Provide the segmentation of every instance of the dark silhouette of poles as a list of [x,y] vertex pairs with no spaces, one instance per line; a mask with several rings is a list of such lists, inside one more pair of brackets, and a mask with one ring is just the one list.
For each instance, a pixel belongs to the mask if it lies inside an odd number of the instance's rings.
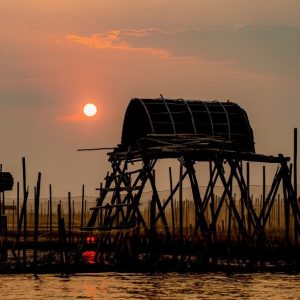
[[[173,201],[174,201],[173,195],[172,194],[171,201],[171,213],[172,223],[172,227],[173,239],[175,236],[175,226],[174,209],[174,205]],[[170,166],[169,168],[169,172],[170,188],[170,193],[172,193],[173,189],[172,172],[172,170]]]
[[[72,228],[74,232],[75,224],[75,201],[73,198],[72,205]],[[74,241],[74,233],[73,235],[73,243]]]
[[20,185],[18,181],[17,184],[17,203],[16,212],[17,226],[18,228],[18,223],[20,215]]
[[52,186],[50,183],[49,188],[49,232],[50,248],[52,249],[53,232],[53,228],[52,211]]
[[84,213],[85,203],[85,187],[83,184],[82,189],[82,197],[81,201],[82,199],[81,204],[81,218],[80,227],[82,228],[84,225],[84,215],[85,211]]
[[38,242],[39,224],[39,211],[40,193],[41,174],[39,171],[38,175],[37,186],[35,190],[35,203],[34,216],[35,214],[34,223],[34,263],[35,273],[37,270],[37,254]]
[[12,229],[14,233],[15,229],[15,200],[13,200],[12,213],[12,222],[13,224],[12,225]]
[[3,190],[2,195],[2,214],[4,217],[5,213],[5,194]]
[[[297,128],[294,128],[294,179],[294,189],[295,198],[294,200],[296,205],[298,200],[297,191],[297,158],[298,150],[297,152],[298,138],[298,133]],[[298,239],[297,224],[295,220],[294,225],[294,236],[295,242],[296,244],[298,243]]]
[[250,166],[249,162],[247,162],[246,167],[246,175],[247,193],[246,195],[247,199],[247,216],[248,234],[251,235],[251,221],[250,204],[251,199],[250,194]]
[[183,243],[183,188],[183,184],[182,180],[183,172],[183,157],[181,157],[180,160],[179,180],[179,231],[181,246]]
[[[26,162],[25,157],[22,157],[22,164],[23,182],[23,206],[21,219],[22,217],[24,220],[23,233],[24,241],[23,256],[23,260],[25,264],[26,262],[26,251],[27,233],[27,206],[28,194],[28,190],[26,186]],[[20,228],[22,224],[22,218],[21,221]]]
[[[211,216],[213,219],[213,217],[215,213],[215,202],[213,190],[212,189],[209,196],[210,198],[210,206]],[[213,162],[209,161],[209,170],[210,178],[213,178],[213,170],[212,163]],[[217,231],[215,226],[214,226],[212,234],[213,234],[213,238],[216,239],[217,237]]]
[[[150,204],[150,224],[151,238],[152,242],[154,241],[156,230],[156,224],[155,220],[156,214],[156,200],[153,192],[152,198]],[[154,184],[156,180],[156,174],[154,169],[152,172],[152,173]]]
[[298,133],[297,128],[294,128],[294,186],[295,198],[297,202],[297,156],[298,152],[297,150],[298,138]]
[[262,190],[262,203],[263,201],[262,205],[264,205],[266,200],[266,169],[264,165],[263,167],[263,181],[262,185],[263,183]]
[[61,204],[60,202],[57,206],[58,228],[59,247],[60,259],[60,260],[63,265],[64,261],[63,251],[62,238],[63,235],[62,230],[63,225],[62,222],[62,217]]
[[68,233],[69,247],[71,243],[71,239],[72,225],[72,219],[71,202],[71,194],[72,193],[68,192]]
[[[99,227],[102,227],[103,225],[103,209],[101,205],[101,208],[99,210]],[[100,186],[99,193],[99,197],[100,199],[103,192],[103,185],[101,181]]]

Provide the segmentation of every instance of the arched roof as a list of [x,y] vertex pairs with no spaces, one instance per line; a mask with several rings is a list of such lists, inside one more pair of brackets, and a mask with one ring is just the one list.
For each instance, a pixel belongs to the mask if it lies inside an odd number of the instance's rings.
[[177,135],[185,134],[199,136],[219,137],[227,141],[233,142],[236,146],[236,151],[255,152],[254,143],[253,132],[246,113],[239,105],[231,102],[207,101],[178,99],[174,100],[166,99],[143,99],[134,98],[130,102],[127,108],[124,120],[121,142],[122,149],[137,149],[140,139],[150,135],[172,134]]

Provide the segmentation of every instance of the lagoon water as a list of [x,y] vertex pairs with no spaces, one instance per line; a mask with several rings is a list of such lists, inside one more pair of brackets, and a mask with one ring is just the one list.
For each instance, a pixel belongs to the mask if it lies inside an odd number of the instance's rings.
[[114,273],[96,273],[91,274],[79,274],[67,276],[62,276],[58,274],[39,275],[37,278],[32,275],[0,275],[0,300],[21,299],[54,299],[58,300],[77,299],[261,299],[300,299],[300,275],[262,273],[242,274],[206,273],[190,274],[171,273],[159,274]]

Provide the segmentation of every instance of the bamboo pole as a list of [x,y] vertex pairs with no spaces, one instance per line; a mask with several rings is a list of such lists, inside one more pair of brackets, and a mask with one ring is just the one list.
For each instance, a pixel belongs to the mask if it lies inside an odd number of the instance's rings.
[[2,195],[2,214],[4,217],[5,213],[5,194],[3,190]]
[[26,187],[26,162],[25,157],[22,157],[22,164],[23,182],[23,217],[24,221],[23,232],[24,241],[23,256],[23,260],[25,264],[27,259],[26,255],[26,251],[27,233],[27,206],[28,190]]
[[87,212],[87,201],[85,198],[84,203],[84,226],[86,224]]
[[18,181],[17,184],[17,206],[16,210],[17,228],[18,226],[19,219],[20,217],[20,185]]
[[58,231],[59,245],[60,261],[63,265],[64,261],[63,251],[62,238],[62,220],[62,215],[61,204],[60,202],[57,206],[57,213]]
[[263,207],[265,205],[266,197],[266,168],[267,167],[263,166],[263,181],[262,185],[263,183],[262,189],[263,187],[262,196],[262,201],[263,203],[262,202]]
[[[297,191],[297,162],[298,148],[297,150],[298,142],[298,132],[297,128],[294,128],[294,189],[295,199],[294,199],[296,206],[297,204],[297,198],[298,200]],[[296,223],[294,219],[294,236],[295,244],[299,243],[298,242],[298,238],[297,221]]]
[[[103,209],[101,205],[101,208],[99,210],[99,227],[102,227],[103,225]],[[99,194],[99,199],[101,199],[103,191],[103,185],[101,181],[100,185]]]
[[183,157],[181,157],[180,160],[179,185],[179,234],[181,243],[183,243],[183,184],[182,180],[183,170]]
[[[173,195],[172,194],[171,201],[171,215],[172,223],[172,227],[173,239],[175,236],[175,224],[174,209],[174,205],[173,201],[174,201]],[[169,173],[170,189],[170,193],[172,193],[173,188],[172,171],[171,167],[169,167]]]
[[247,220],[248,230],[248,234],[251,235],[251,221],[250,204],[251,199],[250,194],[250,166],[249,162],[247,162],[246,166],[246,170],[247,192],[246,198],[247,196]]
[[49,188],[49,230],[50,246],[52,250],[53,231],[53,227],[52,212],[52,186],[50,183]]
[[41,178],[41,174],[39,171],[38,175],[37,186],[35,190],[35,201],[34,218],[35,222],[34,220],[34,261],[35,275],[37,271],[37,255],[38,243],[39,225],[39,213],[40,195],[40,188]]
[[68,233],[69,247],[71,243],[71,239],[72,225],[72,220],[71,203],[71,194],[72,193],[68,192]]
[[[156,212],[156,200],[153,192],[152,198],[150,204],[150,224],[151,238],[153,241],[155,234],[156,228],[155,224]],[[154,184],[155,186],[156,178],[156,174],[154,169],[152,172],[153,176]]]
[[72,203],[72,228],[74,231],[75,227],[75,201],[73,198]]
[[85,204],[84,206],[85,202],[85,187],[83,184],[82,189],[82,197],[81,201],[82,199],[81,204],[81,216],[80,227],[82,228],[84,225],[84,210]]
[[298,132],[297,128],[294,128],[294,186],[295,198],[296,202],[298,198],[297,195],[297,164],[298,148],[297,150],[298,142]]

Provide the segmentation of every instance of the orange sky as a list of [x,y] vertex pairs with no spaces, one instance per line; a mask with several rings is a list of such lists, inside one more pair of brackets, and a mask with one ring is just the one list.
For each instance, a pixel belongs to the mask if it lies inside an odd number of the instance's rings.
[[[0,56],[0,162],[4,164],[4,170],[11,171],[20,181],[21,157],[27,157],[30,185],[34,182],[38,171],[42,171],[44,184],[53,183],[55,195],[66,195],[69,190],[79,195],[81,183],[87,184],[88,194],[95,195],[94,190],[109,169],[105,152],[79,153],[75,150],[84,147],[110,147],[119,143],[124,112],[131,97],[158,97],[161,93],[166,98],[178,98],[212,100],[230,100],[238,103],[247,110],[255,135],[257,152],[276,154],[280,152],[291,155],[292,127],[300,127],[299,113],[300,109],[299,93],[300,89],[300,34],[300,1],[256,0],[161,0],[157,1],[139,0],[92,0],[42,1],[0,0],[0,35],[1,39]],[[81,115],[82,106],[88,101],[93,101],[98,105],[99,113],[94,119],[87,119]]]

